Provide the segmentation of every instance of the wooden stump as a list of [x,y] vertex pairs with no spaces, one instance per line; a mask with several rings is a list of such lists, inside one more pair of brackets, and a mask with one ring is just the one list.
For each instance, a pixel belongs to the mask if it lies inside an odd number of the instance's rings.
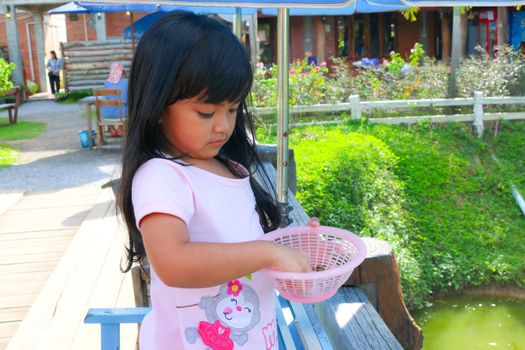
[[407,309],[404,301],[401,286],[399,269],[394,256],[392,249],[387,242],[372,238],[364,237],[367,248],[367,257],[363,263],[353,272],[349,279],[344,285],[347,286],[358,286],[364,291],[367,297],[377,310],[388,327],[403,347],[405,349],[421,349],[423,341],[423,336],[421,328],[417,325]]

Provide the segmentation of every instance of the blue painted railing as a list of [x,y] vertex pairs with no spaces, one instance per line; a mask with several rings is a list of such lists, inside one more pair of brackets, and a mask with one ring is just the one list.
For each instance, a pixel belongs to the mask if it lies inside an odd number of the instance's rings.
[[[327,335],[319,323],[310,305],[306,305],[290,302],[278,295],[277,314],[278,336],[279,348],[289,350],[333,350]],[[127,323],[141,323],[145,315],[149,312],[150,308],[144,307],[139,307],[135,308],[94,308],[89,310],[84,320],[85,323],[101,325],[101,350],[118,350],[120,346],[120,324]]]

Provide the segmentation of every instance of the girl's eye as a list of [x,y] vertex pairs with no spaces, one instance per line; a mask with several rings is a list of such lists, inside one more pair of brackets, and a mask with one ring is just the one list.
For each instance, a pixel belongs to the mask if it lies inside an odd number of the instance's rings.
[[204,118],[209,118],[213,117],[214,113],[215,112],[198,112],[201,117]]
[[232,114],[236,114],[238,110],[238,108],[233,108],[229,110],[229,113]]
[[235,305],[237,305],[237,300],[233,298],[232,298],[229,300],[235,303]]
[[251,309],[247,307],[243,308],[248,311],[250,313],[251,313]]

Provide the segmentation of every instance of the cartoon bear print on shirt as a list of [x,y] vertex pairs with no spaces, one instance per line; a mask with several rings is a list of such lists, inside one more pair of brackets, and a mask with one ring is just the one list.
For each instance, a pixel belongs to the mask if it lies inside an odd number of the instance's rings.
[[260,322],[259,300],[254,290],[246,284],[241,284],[239,280],[235,280],[223,285],[219,289],[219,295],[215,297],[209,296],[202,297],[198,306],[205,311],[207,321],[200,321],[198,328],[190,327],[185,330],[185,335],[188,342],[194,344],[199,337],[203,342],[213,350],[231,350],[234,346],[234,342],[242,346],[248,341],[248,331]]

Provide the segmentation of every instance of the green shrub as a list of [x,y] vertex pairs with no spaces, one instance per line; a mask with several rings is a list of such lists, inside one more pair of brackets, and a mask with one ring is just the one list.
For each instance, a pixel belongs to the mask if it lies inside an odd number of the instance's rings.
[[55,95],[57,98],[58,103],[67,104],[77,103],[77,101],[85,97],[92,96],[93,94],[92,90],[77,90],[79,91],[65,92],[59,92]]
[[29,80],[27,82],[27,86],[26,86],[28,91],[33,94],[37,93],[39,88],[38,89],[38,85],[34,82]]
[[15,64],[13,63],[8,63],[2,58],[0,58],[0,93],[7,91],[13,87],[13,84],[10,79],[12,73],[15,68]]
[[[309,215],[319,217],[322,223],[346,228],[363,235],[383,238],[391,243],[400,266],[404,294],[410,307],[415,308],[422,306],[436,293],[460,289],[464,286],[491,283],[513,283],[525,287],[525,221],[511,193],[510,182],[523,186],[525,150],[523,134],[525,123],[503,123],[501,141],[475,138],[467,125],[452,123],[439,127],[433,127],[427,122],[410,128],[354,122],[339,126],[298,128],[291,134],[290,145],[294,148],[297,162],[298,198]],[[502,165],[497,165],[490,156],[494,149]]]
[[410,300],[415,300],[418,293],[413,288],[419,280],[420,269],[407,247],[411,244],[409,240],[410,218],[405,208],[404,199],[404,185],[394,173],[398,159],[384,143],[375,137],[365,133],[352,132],[343,128],[335,128],[325,132],[320,128],[309,128],[295,137],[294,147],[296,151],[298,180],[298,198],[306,212],[311,216],[318,216],[323,224],[348,229],[360,235],[374,237],[387,240],[392,244],[403,272],[402,277],[406,295],[411,295]]

